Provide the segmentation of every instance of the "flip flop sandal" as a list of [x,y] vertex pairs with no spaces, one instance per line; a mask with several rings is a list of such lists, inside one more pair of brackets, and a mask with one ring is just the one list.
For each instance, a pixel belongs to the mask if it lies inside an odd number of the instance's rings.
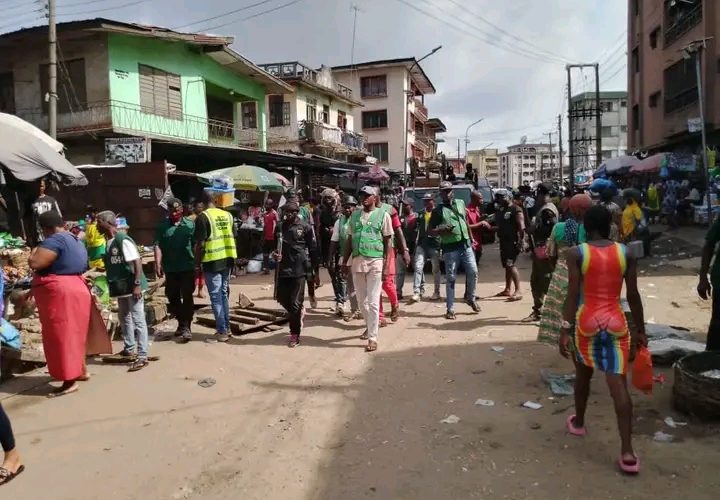
[[585,427],[580,428],[574,426],[574,422],[576,418],[576,414],[571,414],[566,420],[566,427],[569,433],[574,436],[583,437],[588,433]]
[[369,341],[367,346],[366,347],[366,352],[374,352],[376,351],[378,347],[377,342],[371,341]]
[[494,297],[498,298],[503,297],[509,297],[511,296],[510,292],[506,291],[502,291],[493,296]]
[[637,475],[640,471],[640,461],[639,456],[635,455],[635,464],[630,464],[624,461],[622,455],[618,458],[618,464],[620,469],[623,473],[631,475]]
[[0,467],[0,486],[7,484],[19,475],[25,470],[25,466],[21,465],[14,474],[12,473],[4,467]]
[[132,363],[128,369],[128,372],[136,372],[141,370],[149,365],[149,360],[147,359],[137,359]]
[[65,390],[61,391],[54,391],[48,394],[47,393],[47,398],[51,399],[60,397],[68,395],[76,392],[79,390],[79,386],[76,384]]
[[507,298],[506,302],[515,302],[523,300],[523,296],[521,295],[513,295]]
[[368,332],[366,329],[365,331],[360,337],[361,340],[368,340]]

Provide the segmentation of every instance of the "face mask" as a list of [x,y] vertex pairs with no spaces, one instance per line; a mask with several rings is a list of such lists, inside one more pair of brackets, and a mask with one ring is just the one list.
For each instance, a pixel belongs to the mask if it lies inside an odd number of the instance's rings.
[[183,217],[183,213],[181,212],[174,212],[169,214],[169,219],[172,223],[176,223],[180,221]]

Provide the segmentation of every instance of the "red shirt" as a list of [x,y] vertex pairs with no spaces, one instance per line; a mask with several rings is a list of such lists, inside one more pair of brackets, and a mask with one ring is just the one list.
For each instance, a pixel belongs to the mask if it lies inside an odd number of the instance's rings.
[[264,216],[264,225],[263,229],[264,237],[265,241],[273,241],[275,238],[275,233],[276,227],[278,220],[278,215],[275,209],[270,209]]
[[[479,223],[485,218],[480,207],[470,204],[466,208],[467,221],[469,225],[473,225]],[[478,249],[482,247],[482,228],[477,228],[471,229],[472,243],[473,249]]]

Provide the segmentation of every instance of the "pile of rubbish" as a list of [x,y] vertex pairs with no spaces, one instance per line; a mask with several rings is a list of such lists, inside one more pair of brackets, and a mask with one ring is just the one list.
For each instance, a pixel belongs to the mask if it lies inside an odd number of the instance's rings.
[[646,332],[648,339],[648,348],[652,355],[653,363],[658,366],[672,366],[673,363],[686,355],[705,351],[705,344],[695,341],[692,333],[687,331],[669,326],[652,324],[646,325]]

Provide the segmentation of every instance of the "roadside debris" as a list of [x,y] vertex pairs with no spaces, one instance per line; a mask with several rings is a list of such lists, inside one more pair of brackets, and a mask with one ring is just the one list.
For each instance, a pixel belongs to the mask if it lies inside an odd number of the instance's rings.
[[534,410],[538,410],[544,407],[543,406],[542,404],[531,401],[527,401],[522,404],[522,407]]
[[216,384],[216,380],[213,378],[204,378],[200,380],[199,379],[198,384],[199,386],[204,388],[208,388],[213,386]]
[[491,350],[497,353],[500,353],[504,352],[505,348],[506,347],[500,346],[493,346],[492,345]]
[[575,374],[559,374],[553,373],[548,370],[541,370],[541,374],[542,378],[549,387],[553,395],[560,396],[568,396],[574,394],[573,384],[575,380]]
[[453,414],[452,414],[440,421],[440,423],[451,424],[455,424],[459,422],[460,422],[460,418]]
[[720,379],[720,370],[718,369],[712,369],[714,370],[709,370],[701,373],[701,376],[713,379]]
[[479,399],[477,400],[476,400],[474,404],[476,405],[490,407],[495,406],[495,402],[493,400]]
[[679,426],[685,426],[689,425],[685,422],[680,422],[674,421],[673,417],[665,417],[664,422],[667,426],[672,428],[676,428]]
[[653,437],[654,441],[662,443],[668,443],[673,442],[674,436],[670,434],[665,433],[661,431],[656,431]]

